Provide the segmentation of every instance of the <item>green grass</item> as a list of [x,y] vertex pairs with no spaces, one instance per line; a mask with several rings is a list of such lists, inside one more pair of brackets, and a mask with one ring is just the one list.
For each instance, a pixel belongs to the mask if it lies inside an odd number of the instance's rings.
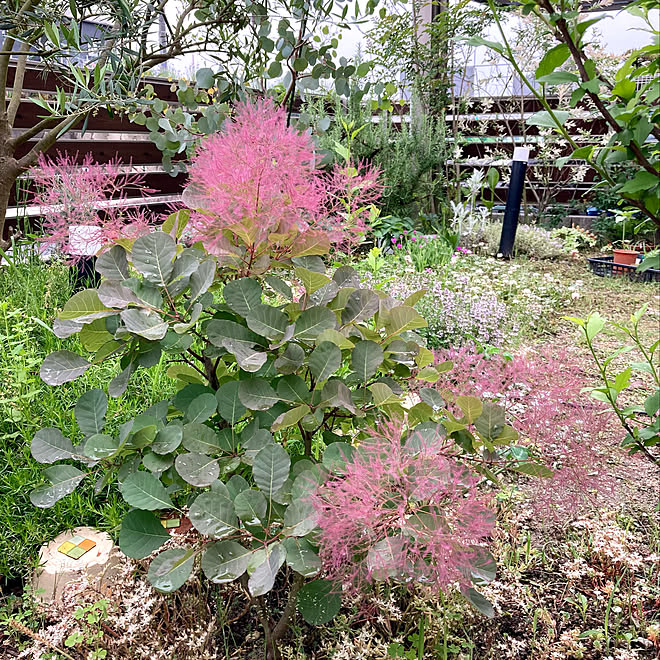
[[[36,509],[29,500],[29,492],[42,482],[42,467],[30,456],[30,441],[38,429],[50,426],[57,427],[75,443],[80,440],[73,414],[73,407],[81,394],[94,387],[107,388],[107,384],[118,371],[117,360],[112,360],[92,369],[78,380],[59,387],[46,386],[39,377],[39,368],[44,357],[54,350],[65,348],[85,354],[76,337],[60,341],[49,329],[57,311],[72,294],[68,268],[61,264],[45,265],[34,258],[25,263],[0,270],[0,375],[0,529],[0,575],[9,580],[24,577],[35,563],[40,545],[64,530],[81,525],[90,525],[108,531],[116,530],[126,507],[114,489],[98,497],[93,494],[93,484],[84,482],[75,492],[47,510]],[[135,374],[127,391],[122,397],[110,401],[108,418],[112,427],[169,394],[172,387],[162,364],[148,370],[140,370]]]

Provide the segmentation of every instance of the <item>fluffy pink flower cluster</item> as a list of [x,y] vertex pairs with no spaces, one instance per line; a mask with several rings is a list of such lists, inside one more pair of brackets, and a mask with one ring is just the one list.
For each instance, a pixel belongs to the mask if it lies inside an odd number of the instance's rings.
[[226,228],[248,239],[249,246],[256,246],[271,238],[295,235],[299,237],[312,232],[323,232],[332,241],[350,243],[358,241],[365,228],[363,207],[377,200],[382,190],[377,169],[359,165],[338,166],[328,175],[317,169],[314,146],[310,136],[286,125],[286,114],[268,99],[253,103],[246,102],[238,105],[233,119],[227,121],[222,131],[212,135],[205,140],[194,157],[190,169],[190,188],[194,193],[196,210],[191,215],[191,224],[196,240],[200,240],[209,252],[220,255],[232,249],[225,232]]
[[459,349],[440,350],[435,357],[440,362],[451,360],[454,365],[452,370],[442,375],[435,387],[441,391],[448,391],[455,395],[472,395],[493,400],[505,408],[509,422],[520,434],[519,444],[532,447],[554,473],[553,478],[532,480],[528,488],[533,494],[532,503],[536,511],[545,515],[573,514],[587,501],[598,501],[599,497],[610,497],[615,485],[608,473],[604,451],[609,451],[604,445],[604,438],[613,434],[612,419],[605,406],[597,403],[580,391],[589,384],[585,379],[584,372],[568,353],[553,356],[536,354],[506,359],[499,354],[488,358],[469,345]]
[[477,478],[452,456],[452,449],[441,435],[415,435],[403,443],[400,430],[389,426],[372,431],[372,436],[358,447],[352,460],[347,462],[344,475],[332,478],[319,487],[312,498],[320,529],[321,557],[329,577],[355,589],[364,581],[391,579],[406,583],[418,581],[440,590],[455,582],[467,585],[471,569],[482,549],[479,545],[489,536],[494,524],[494,514],[490,506],[490,498],[476,488]]
[[[79,165],[76,157],[59,153],[56,158],[51,159],[41,154],[36,167],[32,169],[31,176],[37,187],[33,202],[41,207],[43,235],[41,240],[45,245],[59,248],[74,260],[79,259],[90,247],[94,250],[100,245],[106,245],[120,238],[134,238],[149,232],[154,219],[150,217],[142,210],[128,210],[117,202],[127,198],[130,191],[149,192],[141,175],[125,173],[122,169],[120,161],[114,160],[104,164],[94,162],[91,154],[87,154]],[[93,228],[73,236],[71,230],[75,225]]]

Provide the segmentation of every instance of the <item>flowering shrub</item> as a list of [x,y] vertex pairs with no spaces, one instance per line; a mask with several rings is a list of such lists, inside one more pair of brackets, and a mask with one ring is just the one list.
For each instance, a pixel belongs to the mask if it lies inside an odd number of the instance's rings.
[[440,590],[457,581],[467,589],[471,584],[470,575],[484,560],[486,549],[479,545],[489,536],[494,524],[491,499],[476,489],[477,477],[458,460],[453,442],[431,426],[402,437],[401,430],[390,425],[371,431],[339,475],[335,475],[320,486],[312,500],[318,516],[321,556],[329,576],[351,585],[373,580],[420,581]]
[[[127,198],[129,191],[142,192],[146,191],[143,176],[123,172],[119,161],[115,160],[104,164],[95,163],[88,153],[79,167],[73,156],[60,154],[53,160],[41,154],[37,165],[30,173],[37,187],[33,202],[41,207],[43,236],[41,240],[44,245],[60,249],[75,261],[85,254],[96,251],[99,245],[106,246],[121,238],[134,239],[149,232],[154,220],[142,210],[123,209],[120,204],[108,204],[109,200],[123,201]],[[71,236],[70,228],[75,225],[90,227],[86,232]]]
[[[560,257],[565,255],[562,241],[552,237],[552,233],[540,227],[528,225],[518,225],[514,248],[516,254],[536,259],[551,259]],[[495,255],[499,248],[502,226],[498,223],[493,223],[486,227],[483,235],[483,239],[486,245],[486,250],[489,255]]]
[[553,467],[554,477],[544,481],[542,487],[530,486],[535,509],[550,511],[561,509],[573,511],[588,498],[606,497],[612,492],[613,484],[600,454],[601,436],[612,431],[612,416],[604,415],[605,407],[583,399],[582,392],[587,383],[581,370],[569,355],[553,356],[535,355],[508,357],[498,354],[487,357],[470,345],[459,349],[453,348],[439,351],[436,355],[436,363],[451,361],[455,368],[441,375],[435,386],[446,399],[467,394],[475,394],[483,400],[495,402],[506,411],[506,416],[521,438],[515,455],[525,459],[530,452],[544,457],[545,463]]
[[347,160],[326,174],[316,168],[314,146],[309,136],[286,125],[284,110],[276,108],[268,98],[255,104],[243,103],[237,109],[236,115],[223,132],[212,135],[204,142],[193,159],[190,169],[190,185],[183,200],[194,208],[189,218],[194,239],[201,241],[211,254],[239,258],[248,269],[268,254],[280,260],[317,243],[323,243],[325,253],[331,244],[350,245],[359,241],[365,230],[371,204],[378,199],[382,191],[378,170]]
[[[176,394],[117,426],[106,419],[108,395],[98,388],[82,394],[74,409],[80,440],[76,444],[55,428],[40,429],[31,440],[33,458],[50,466],[43,471],[47,481],[29,495],[35,506],[47,508],[69,494],[86,478],[95,478],[99,492],[115,483],[131,509],[122,521],[118,544],[127,557],[142,559],[154,554],[146,577],[157,590],[170,593],[183,585],[198,566],[210,581],[220,584],[241,580],[262,615],[268,658],[278,657],[277,646],[297,608],[309,624],[327,623],[341,608],[341,589],[326,578],[345,579],[344,562],[318,527],[322,518],[327,530],[342,528],[331,512],[357,486],[364,507],[371,501],[377,533],[357,539],[355,527],[366,519],[345,520],[344,540],[352,539],[354,558],[370,578],[415,578],[441,588],[458,579],[468,600],[487,613],[490,607],[471,586],[493,578],[493,561],[481,544],[492,523],[487,499],[475,490],[484,446],[499,467],[544,475],[551,473],[533,459],[511,458],[516,432],[502,421],[503,410],[467,395],[455,400],[460,413],[446,411],[438,390],[418,385],[435,383],[450,364],[433,366],[434,357],[414,332],[427,324],[414,308],[383,292],[363,287],[357,272],[345,265],[329,276],[321,256],[328,251],[334,222],[317,211],[319,178],[306,164],[304,145],[274,120],[266,125],[283,140],[279,143],[263,135],[254,143],[261,163],[256,166],[230,128],[199,152],[186,201],[194,208],[173,213],[158,231],[117,244],[100,255],[95,266],[103,278],[98,288],[81,291],[65,304],[53,326],[59,338],[79,334],[90,359],[63,349],[50,354],[41,365],[40,376],[50,386],[64,385],[115,355],[122,371],[107,385],[110,397],[122,397],[135,370],[169,360],[168,376],[179,386]],[[162,511],[187,515],[195,531],[185,546],[162,548],[170,538],[161,523]],[[289,596],[279,620],[272,622],[264,600],[281,574]],[[212,147],[231,157],[222,138],[236,150],[237,179],[221,162],[213,173]],[[189,248],[182,239],[190,220],[197,242]],[[295,169],[287,182],[278,162]],[[261,112],[270,120],[268,105],[242,112]],[[418,390],[422,401],[410,402],[409,391]],[[396,429],[380,439],[374,428]],[[386,466],[376,449],[389,452]],[[347,484],[346,474],[356,475],[356,484]],[[404,450],[395,446],[405,436]]]
[[595,247],[598,241],[596,235],[580,226],[573,226],[569,227],[562,227],[552,230],[551,235],[553,238],[561,240],[563,244],[563,250],[568,253],[572,253],[576,251],[584,250]]
[[434,346],[449,345],[457,340],[468,340],[495,346],[503,346],[507,338],[507,330],[515,332],[515,326],[508,328],[508,315],[506,305],[498,301],[496,296],[491,294],[475,294],[464,290],[448,288],[437,282],[428,292],[429,302],[421,306],[425,309],[430,306],[435,306],[438,312],[430,316],[427,333]]

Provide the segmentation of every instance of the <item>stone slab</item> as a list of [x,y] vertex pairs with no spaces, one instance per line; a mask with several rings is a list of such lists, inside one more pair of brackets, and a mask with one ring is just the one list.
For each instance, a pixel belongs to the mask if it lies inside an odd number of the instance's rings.
[[39,555],[39,567],[34,571],[32,583],[35,597],[45,602],[50,603],[61,599],[64,588],[67,584],[82,577],[86,577],[99,591],[111,575],[118,570],[121,554],[109,535],[89,527],[78,527],[74,529],[60,534],[49,543],[42,546]]

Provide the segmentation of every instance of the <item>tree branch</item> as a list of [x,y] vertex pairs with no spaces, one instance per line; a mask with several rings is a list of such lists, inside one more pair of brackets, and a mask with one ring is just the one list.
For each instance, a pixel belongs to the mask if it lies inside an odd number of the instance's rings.
[[18,160],[19,167],[23,170],[28,168],[36,162],[40,153],[44,152],[50,148],[56,141],[61,131],[68,127],[72,127],[76,123],[82,119],[84,115],[88,113],[91,109],[79,113],[79,118],[74,115],[67,117],[46,133],[31,149],[28,153]]
[[[582,52],[573,39],[568,26],[566,19],[559,17],[556,21],[555,37],[566,45],[575,63],[583,84],[599,77],[591,78],[587,72]],[[605,120],[615,133],[619,133],[622,129],[598,94],[587,90],[587,94]],[[630,141],[628,148],[632,151],[641,167],[660,179],[660,172],[655,169],[636,142]],[[538,3],[549,13],[552,14],[556,12],[548,0],[542,0]]]
[[20,103],[27,62],[27,54],[31,44],[28,41],[22,42],[15,70],[15,76],[12,88],[12,95],[11,100],[7,109],[7,118],[10,125],[13,125]]
[[[10,57],[14,53],[13,49],[16,38],[9,30],[2,44],[1,50],[3,53],[0,57],[0,116],[6,113],[6,103],[7,81]],[[16,16],[17,21],[23,17],[27,12],[31,11],[40,0],[25,0],[18,12]]]
[[10,139],[8,142],[10,149],[14,150],[17,147],[29,141],[33,137],[37,135],[42,131],[51,128],[55,122],[61,120],[61,117],[51,117],[43,119],[33,126],[27,129],[22,133],[14,138]]

